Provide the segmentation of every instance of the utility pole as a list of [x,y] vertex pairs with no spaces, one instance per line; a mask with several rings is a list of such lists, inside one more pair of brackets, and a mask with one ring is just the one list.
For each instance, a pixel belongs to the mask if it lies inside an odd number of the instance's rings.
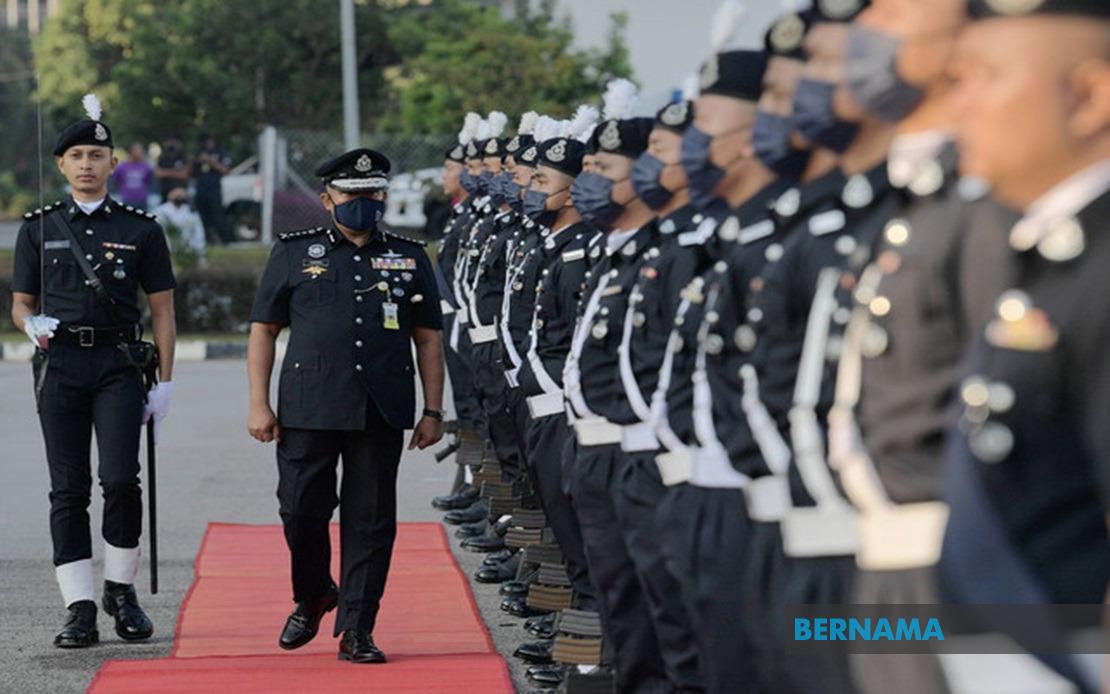
[[358,147],[360,142],[358,84],[356,69],[355,18],[353,0],[340,0],[340,15],[342,50],[343,109],[344,121],[344,139],[345,149],[349,151]]

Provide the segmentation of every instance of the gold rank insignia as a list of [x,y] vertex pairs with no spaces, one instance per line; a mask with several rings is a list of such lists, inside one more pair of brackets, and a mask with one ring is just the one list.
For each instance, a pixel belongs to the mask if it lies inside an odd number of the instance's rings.
[[302,274],[310,275],[314,279],[327,272],[327,267],[313,264],[314,265],[309,265],[303,268]]

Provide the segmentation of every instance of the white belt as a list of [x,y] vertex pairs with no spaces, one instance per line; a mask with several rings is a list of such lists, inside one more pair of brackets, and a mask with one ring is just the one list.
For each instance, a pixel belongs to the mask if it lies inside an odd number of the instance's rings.
[[900,570],[933,566],[939,561],[948,515],[948,507],[944,502],[935,501],[890,506],[870,510],[859,515],[859,545],[856,564],[863,570]]
[[625,452],[638,452],[658,450],[660,445],[652,424],[648,423],[641,423],[622,427],[621,449]]
[[622,427],[602,418],[592,418],[588,419],[581,419],[573,423],[579,445],[586,446],[594,446],[614,444],[620,444],[622,440]]
[[776,522],[782,519],[791,505],[788,481],[786,475],[772,475],[751,480],[746,488],[747,494],[748,514],[750,519],[759,522]]
[[487,326],[477,326],[469,329],[468,333],[473,344],[482,344],[491,342],[496,340],[498,336],[496,325],[489,325]]
[[706,488],[729,489],[744,489],[752,482],[750,478],[734,469],[730,463],[726,450],[718,443],[707,446],[703,446],[694,450],[689,482],[694,486]]
[[466,306],[464,305],[459,307],[458,312],[458,317],[460,324],[466,325],[465,324],[469,323],[469,313]]
[[856,554],[858,543],[857,513],[845,503],[805,507],[796,507],[789,510],[781,520],[781,528],[784,550],[788,557],[848,556]]
[[554,392],[531,396],[526,399],[527,405],[532,419],[537,419],[557,414],[563,413],[564,409],[564,398],[562,392]]
[[656,455],[655,461],[663,483],[667,486],[674,486],[688,482],[691,474],[693,456],[688,449],[676,449]]

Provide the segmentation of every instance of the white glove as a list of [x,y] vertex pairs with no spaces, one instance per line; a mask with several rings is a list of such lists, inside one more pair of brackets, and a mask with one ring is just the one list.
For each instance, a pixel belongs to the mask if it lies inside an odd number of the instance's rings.
[[48,340],[54,337],[55,331],[59,325],[59,320],[52,317],[40,314],[40,315],[29,316],[24,319],[24,331],[35,346],[46,349]]
[[147,394],[147,402],[145,406],[143,421],[144,426],[153,416],[154,420],[155,443],[159,438],[161,422],[168,416],[174,383],[168,381],[157,383]]

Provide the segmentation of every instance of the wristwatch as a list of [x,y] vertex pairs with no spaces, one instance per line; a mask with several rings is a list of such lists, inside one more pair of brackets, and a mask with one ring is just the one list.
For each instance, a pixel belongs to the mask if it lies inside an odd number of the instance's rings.
[[427,417],[432,418],[439,421],[443,421],[444,417],[444,413],[443,411],[425,408],[423,411],[423,416]]

